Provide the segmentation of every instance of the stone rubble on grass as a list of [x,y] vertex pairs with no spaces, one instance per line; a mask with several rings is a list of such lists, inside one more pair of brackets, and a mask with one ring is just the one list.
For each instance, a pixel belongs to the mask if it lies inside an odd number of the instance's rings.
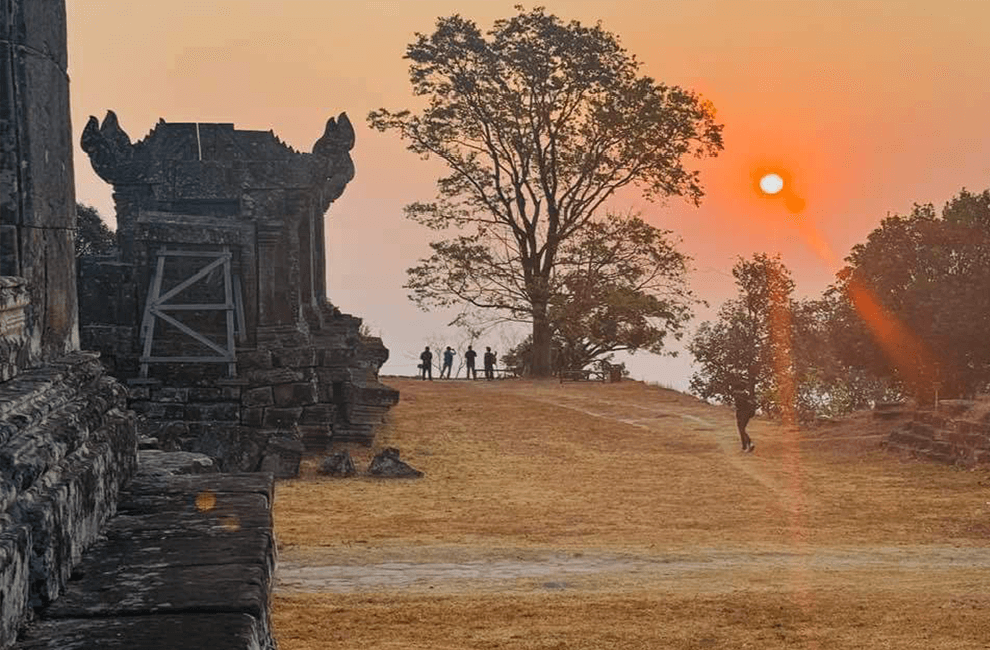
[[348,477],[356,474],[356,469],[352,459],[348,451],[344,450],[330,455],[324,458],[317,471],[319,474],[337,477]]
[[373,459],[368,470],[368,474],[376,477],[385,478],[417,478],[423,476],[423,472],[415,469],[399,459],[400,451],[396,448],[392,447],[388,447],[379,452]]

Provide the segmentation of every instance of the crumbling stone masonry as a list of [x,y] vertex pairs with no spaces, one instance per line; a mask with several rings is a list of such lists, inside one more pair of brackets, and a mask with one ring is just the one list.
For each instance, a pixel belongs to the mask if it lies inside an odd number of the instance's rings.
[[940,412],[928,411],[917,411],[912,414],[912,419],[895,430],[882,443],[888,450],[942,463],[970,467],[990,464],[990,421],[970,419],[964,409],[957,413],[948,408]]
[[115,510],[120,487],[129,479],[136,465],[136,433],[133,415],[125,411],[125,388],[107,375],[95,354],[79,352],[73,241],[75,215],[64,8],[63,0],[1,0],[0,5],[0,648],[10,647],[33,608],[49,603],[64,591],[73,567]]
[[360,319],[341,313],[326,300],[323,215],[355,174],[350,154],[355,135],[345,114],[330,120],[309,153],[299,153],[283,143],[271,132],[238,130],[231,124],[159,122],[143,140],[133,143],[110,111],[101,124],[91,117],[81,141],[98,175],[114,185],[119,256],[85,261],[80,272],[82,339],[86,347],[99,350],[114,374],[131,384],[130,406],[154,424],[153,435],[163,447],[203,452],[219,459],[225,471],[272,470],[278,475],[292,475],[303,447],[317,453],[337,441],[372,442],[375,428],[399,394],[378,382],[378,371],[388,354],[380,339],[362,336]]

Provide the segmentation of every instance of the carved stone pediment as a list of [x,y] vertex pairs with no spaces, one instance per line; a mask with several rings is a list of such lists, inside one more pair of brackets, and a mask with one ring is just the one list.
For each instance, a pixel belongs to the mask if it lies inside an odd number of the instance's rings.
[[[201,185],[205,176],[218,196],[234,196],[244,189],[259,185],[268,186],[272,184],[295,188],[307,187],[320,193],[319,202],[325,212],[331,202],[340,196],[354,175],[354,166],[350,154],[355,142],[354,130],[345,113],[328,120],[323,135],[314,143],[312,153],[299,152],[280,140],[272,131],[237,130],[231,123],[175,123],[162,120],[141,140],[134,142],[120,125],[115,112],[108,111],[102,123],[90,116],[81,136],[81,147],[88,155],[97,174],[112,185],[135,183]],[[222,176],[212,170],[223,170]]]

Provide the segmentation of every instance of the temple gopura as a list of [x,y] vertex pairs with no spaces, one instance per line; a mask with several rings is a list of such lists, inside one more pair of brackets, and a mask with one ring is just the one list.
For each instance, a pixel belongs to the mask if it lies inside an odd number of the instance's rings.
[[363,335],[359,318],[340,313],[326,298],[325,273],[324,214],[352,178],[354,133],[346,114],[330,120],[308,154],[291,149],[270,131],[237,130],[232,124],[159,122],[143,140],[133,143],[110,111],[101,124],[92,117],[82,133],[82,145],[98,175],[114,186],[119,253],[112,257],[84,259],[80,269],[80,329],[83,348],[101,351],[103,362],[129,384],[129,406],[151,423],[150,434],[162,448],[202,452],[219,459],[226,471],[268,470],[280,475],[294,475],[301,451],[321,452],[334,442],[372,443],[375,427],[398,398],[398,392],[378,382],[378,371],[389,355],[380,339]]

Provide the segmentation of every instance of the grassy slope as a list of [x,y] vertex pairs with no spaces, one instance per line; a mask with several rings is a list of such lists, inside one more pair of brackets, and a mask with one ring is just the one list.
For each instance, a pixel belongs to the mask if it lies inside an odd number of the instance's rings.
[[[283,557],[305,562],[366,564],[395,559],[430,561],[451,557],[496,558],[546,552],[631,554],[660,561],[676,553],[824,553],[838,549],[868,554],[879,548],[900,547],[922,567],[897,572],[850,568],[838,572],[812,564],[792,563],[772,572],[729,566],[717,581],[640,577],[557,592],[540,591],[527,583],[510,588],[336,595],[279,594],[274,622],[283,650],[342,647],[449,648],[774,647],[897,647],[976,648],[990,637],[985,568],[962,571],[924,570],[924,550],[928,545],[984,547],[990,525],[986,474],[897,459],[877,449],[881,426],[862,416],[828,429],[793,431],[759,420],[750,427],[758,446],[755,455],[739,454],[730,410],[706,406],[687,396],[633,382],[614,385],[523,382],[426,382],[395,380],[403,395],[377,445],[400,447],[403,459],[427,474],[418,481],[329,480],[308,473],[278,486],[274,514]],[[362,466],[373,450],[352,449]]]

